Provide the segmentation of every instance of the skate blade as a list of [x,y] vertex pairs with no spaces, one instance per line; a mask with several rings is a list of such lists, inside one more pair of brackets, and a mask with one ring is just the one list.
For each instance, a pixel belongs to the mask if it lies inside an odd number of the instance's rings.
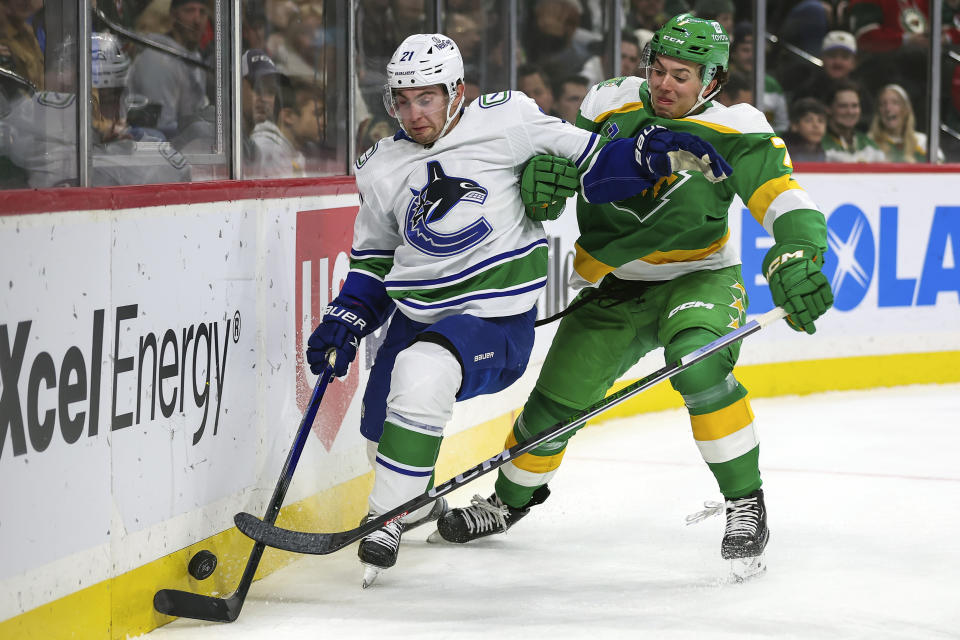
[[426,539],[427,543],[438,544],[448,544],[446,540],[442,537],[438,530],[434,530]]
[[373,585],[382,571],[383,571],[383,568],[373,565],[363,563],[364,573],[362,580],[362,588],[366,589]]
[[763,553],[759,556],[744,558],[731,559],[731,580],[737,583],[741,583],[758,577],[765,573],[767,569]]

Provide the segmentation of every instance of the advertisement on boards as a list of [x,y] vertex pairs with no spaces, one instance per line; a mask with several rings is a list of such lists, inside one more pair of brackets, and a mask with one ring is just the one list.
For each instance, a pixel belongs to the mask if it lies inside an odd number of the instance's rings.
[[[314,328],[321,322],[325,308],[337,296],[349,271],[349,258],[353,236],[353,229],[358,206],[331,209],[299,211],[296,216],[296,283],[296,351],[297,404],[301,412],[305,411],[317,379],[310,371],[304,356],[308,340]],[[361,377],[363,352],[361,348],[357,361],[350,368],[347,375],[327,387],[323,400],[323,410],[318,412],[312,429],[327,451],[331,449],[355,397],[362,394]]]
[[5,526],[0,526],[0,579],[105,543],[117,532],[134,533],[234,493],[251,483],[256,457],[256,380],[250,373],[255,362],[254,223],[243,217],[169,211],[160,216],[118,211],[109,225],[97,214],[38,216],[0,226],[0,243],[14,249],[3,256],[7,291],[0,302],[0,482],[5,488],[1,504]]

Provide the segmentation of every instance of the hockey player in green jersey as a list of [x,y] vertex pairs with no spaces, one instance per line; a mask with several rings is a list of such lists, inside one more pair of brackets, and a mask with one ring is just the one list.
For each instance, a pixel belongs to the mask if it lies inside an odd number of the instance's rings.
[[[576,125],[612,139],[657,135],[663,128],[697,135],[712,144],[734,168],[729,179],[716,183],[689,171],[676,171],[639,195],[607,204],[592,204],[581,194],[576,205],[579,229],[572,284],[587,288],[577,298],[582,304],[563,318],[532,393],[506,442],[508,447],[525,440],[601,399],[614,382],[646,353],[662,345],[666,362],[673,362],[744,323],[748,302],[737,252],[728,240],[727,212],[737,194],[776,241],[762,262],[775,304],[785,309],[792,328],[813,334],[815,321],[832,305],[832,293],[820,266],[827,246],[825,218],[794,178],[787,147],[771,130],[762,113],[746,103],[727,108],[711,101],[727,78],[729,38],[719,23],[682,14],[671,19],[653,36],[645,62],[649,80],[621,76],[593,86],[581,106]],[[726,501],[726,527],[720,551],[741,575],[763,571],[763,550],[769,537],[758,462],[759,442],[746,390],[732,372],[739,353],[739,343],[672,377],[671,384],[682,396],[689,413],[694,438]],[[451,542],[464,542],[506,530],[549,495],[547,483],[559,468],[570,433],[503,465],[490,498],[475,497],[470,507],[452,509],[438,521],[438,535]],[[545,205],[563,195],[552,167],[565,164],[556,158],[535,158],[525,170],[522,194],[529,215],[542,217]]]

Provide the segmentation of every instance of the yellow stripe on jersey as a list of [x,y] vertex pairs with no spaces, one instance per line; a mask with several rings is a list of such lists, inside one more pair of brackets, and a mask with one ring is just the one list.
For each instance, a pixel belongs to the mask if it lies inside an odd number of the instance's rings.
[[679,121],[688,121],[706,127],[723,134],[740,134],[741,132],[736,129],[723,125],[707,121],[695,119],[696,118],[680,118]]
[[746,396],[731,405],[716,411],[700,415],[689,415],[695,440],[700,441],[709,441],[718,440],[738,431],[753,422],[754,416]]
[[793,178],[791,174],[784,174],[768,181],[759,187],[750,197],[747,203],[747,206],[755,220],[763,226],[765,215],[771,203],[781,194],[792,189],[804,190]]
[[[558,453],[550,456],[539,456],[528,453],[522,455],[510,461],[513,465],[519,469],[530,473],[539,474],[544,474],[556,470],[561,464],[566,448],[565,448]],[[510,449],[518,443],[512,429],[505,443],[505,448]]]
[[618,113],[626,113],[642,109],[644,107],[643,102],[635,102],[625,103],[616,109],[607,111],[602,113],[593,120],[594,122],[599,123],[604,121],[612,115]]
[[664,251],[666,252],[657,251],[641,258],[642,261],[654,265],[658,265],[682,262],[692,262],[704,259],[720,250],[726,244],[729,239],[729,229],[721,238],[712,243],[708,247],[701,249]]
[[585,280],[591,283],[596,283],[606,275],[617,268],[601,262],[593,257],[576,242],[575,247],[574,270]]

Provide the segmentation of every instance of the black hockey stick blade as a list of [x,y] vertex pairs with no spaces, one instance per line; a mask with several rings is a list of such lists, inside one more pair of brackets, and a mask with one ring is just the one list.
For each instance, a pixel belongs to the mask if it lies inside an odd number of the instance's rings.
[[544,443],[576,428],[611,408],[755,332],[775,321],[784,318],[786,314],[780,307],[775,308],[699,349],[627,386],[572,416],[568,421],[556,424],[532,438],[507,449],[470,469],[397,507],[351,530],[334,533],[313,533],[284,529],[248,513],[238,513],[234,519],[237,528],[249,537],[268,546],[293,552],[320,555],[332,553],[374,532],[386,523],[428,505],[436,499],[501,466],[512,459],[530,451]]
[[242,581],[240,586],[232,595],[226,598],[221,598],[172,589],[162,589],[156,592],[154,598],[154,607],[158,612],[168,615],[215,622],[232,622],[237,619],[244,603],[249,584]]
[[[228,597],[222,598],[173,589],[162,589],[156,592],[154,598],[154,609],[163,614],[215,622],[233,622],[239,616],[266,545],[257,542],[253,547],[240,581],[235,591]],[[332,362],[318,379],[306,412],[302,419],[293,444],[289,452],[263,521],[273,523],[276,519],[313,423],[326,388],[332,378]]]

